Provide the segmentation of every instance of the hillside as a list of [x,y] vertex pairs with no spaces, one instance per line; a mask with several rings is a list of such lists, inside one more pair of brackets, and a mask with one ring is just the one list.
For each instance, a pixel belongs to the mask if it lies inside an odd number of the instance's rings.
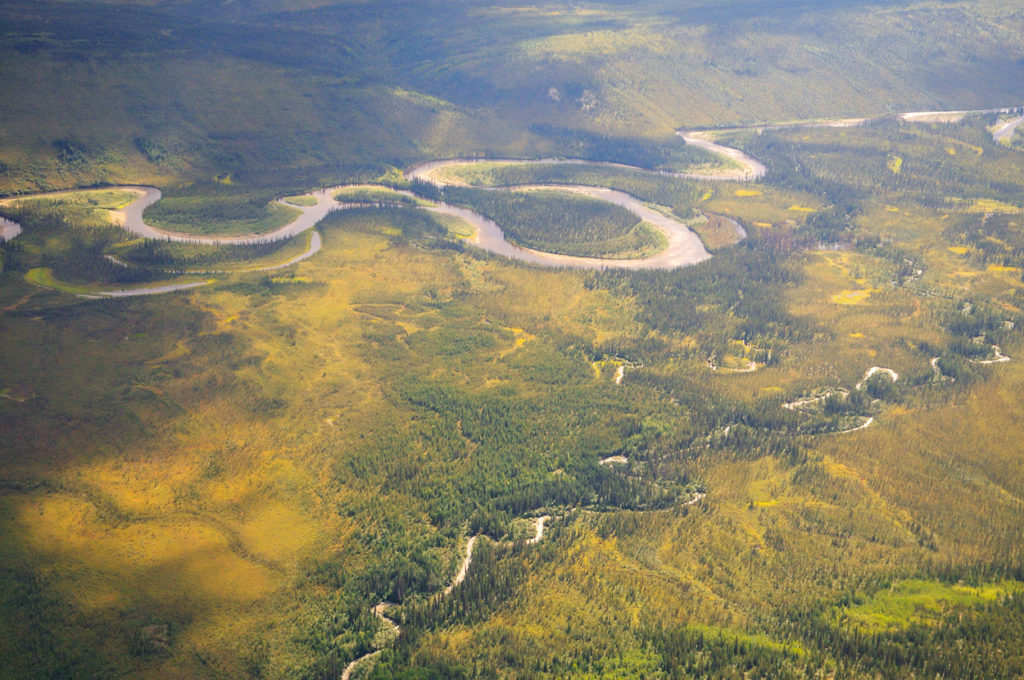
[[281,188],[297,183],[327,183],[417,160],[485,152],[504,156],[578,155],[570,130],[586,130],[615,137],[667,138],[675,128],[822,117],[842,117],[921,109],[985,108],[1017,103],[1024,74],[1021,16],[1001,3],[870,3],[735,2],[717,6],[653,2],[524,8],[493,6],[484,2],[206,3],[162,3],[14,2],[0,12],[3,43],[0,83],[5,93],[0,155],[4,170],[0,191],[12,192],[58,188],[106,181],[174,184],[183,180],[229,173],[248,185]]

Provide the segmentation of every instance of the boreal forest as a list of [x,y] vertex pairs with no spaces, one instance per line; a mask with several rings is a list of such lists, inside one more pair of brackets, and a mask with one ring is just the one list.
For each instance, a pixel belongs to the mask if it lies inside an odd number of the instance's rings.
[[0,679],[498,680],[1024,679],[1024,6],[1017,0],[637,0],[633,2],[456,0],[4,0],[0,23]]

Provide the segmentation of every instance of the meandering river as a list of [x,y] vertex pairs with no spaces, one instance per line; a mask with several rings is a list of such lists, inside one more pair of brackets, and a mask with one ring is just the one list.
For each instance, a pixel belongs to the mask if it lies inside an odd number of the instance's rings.
[[[471,225],[474,231],[469,241],[478,247],[498,255],[539,266],[575,268],[670,269],[699,263],[711,257],[698,237],[680,220],[656,210],[627,193],[605,187],[552,184],[523,186],[489,187],[493,190],[554,190],[582,195],[619,205],[658,228],[666,237],[667,245],[661,252],[632,260],[573,256],[530,249],[509,242],[499,224],[472,210],[440,202],[417,207],[439,214],[455,217]],[[758,130],[800,127],[844,127],[862,124],[871,120],[866,117],[679,132],[685,142],[731,161],[731,166],[705,173],[690,173],[647,169],[616,163],[554,158],[518,160],[512,159],[455,159],[431,161],[417,165],[407,171],[407,177],[442,185],[465,184],[451,178],[443,170],[471,163],[545,165],[594,165],[694,180],[750,182],[763,178],[767,169],[761,162],[740,150],[719,144],[713,140],[720,133],[742,130]],[[335,200],[332,195],[342,189],[357,185],[340,185],[310,192],[317,202],[310,206],[293,205],[279,198],[278,203],[298,210],[299,214],[287,224],[269,233],[225,236],[183,233],[162,229],[146,223],[143,216],[145,209],[161,199],[161,191],[155,187],[130,185],[107,188],[129,191],[138,195],[135,200],[113,214],[113,219],[126,230],[140,237],[181,242],[225,245],[265,243],[292,237],[311,229],[333,211],[369,205]],[[914,112],[899,114],[902,120],[915,122],[942,122],[977,114],[1008,113],[1015,110],[1004,108],[972,111]],[[145,289],[128,289],[98,294],[108,296],[149,294],[192,287],[196,284],[179,284]],[[21,224],[0,217],[0,238],[8,240],[21,234]],[[1019,117],[1001,126],[993,134],[997,140],[1011,133],[1024,117]],[[5,198],[0,204],[21,200],[58,196],[65,191]],[[401,195],[416,198],[410,191],[398,191]]]

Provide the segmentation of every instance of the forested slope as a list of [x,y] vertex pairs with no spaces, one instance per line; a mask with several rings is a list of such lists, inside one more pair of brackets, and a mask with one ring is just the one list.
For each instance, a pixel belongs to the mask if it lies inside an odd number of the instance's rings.
[[0,138],[0,192],[25,191],[110,181],[177,183],[184,179],[233,173],[245,186],[284,186],[337,179],[360,167],[376,173],[382,165],[485,152],[503,155],[570,154],[579,150],[560,130],[588,130],[613,137],[667,138],[675,127],[881,113],[915,109],[988,107],[1015,103],[1024,74],[1020,17],[1002,3],[793,3],[735,2],[714,6],[651,2],[576,6],[503,7],[482,2],[208,3],[45,3],[13,1],[0,10],[0,85],[8,93]]

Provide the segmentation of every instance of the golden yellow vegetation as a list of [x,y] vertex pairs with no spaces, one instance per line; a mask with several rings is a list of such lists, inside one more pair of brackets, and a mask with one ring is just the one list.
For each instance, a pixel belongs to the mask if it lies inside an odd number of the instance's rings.
[[870,289],[852,290],[845,290],[839,293],[836,293],[831,296],[831,301],[836,304],[849,305],[863,303],[869,296],[877,291],[877,289]]

